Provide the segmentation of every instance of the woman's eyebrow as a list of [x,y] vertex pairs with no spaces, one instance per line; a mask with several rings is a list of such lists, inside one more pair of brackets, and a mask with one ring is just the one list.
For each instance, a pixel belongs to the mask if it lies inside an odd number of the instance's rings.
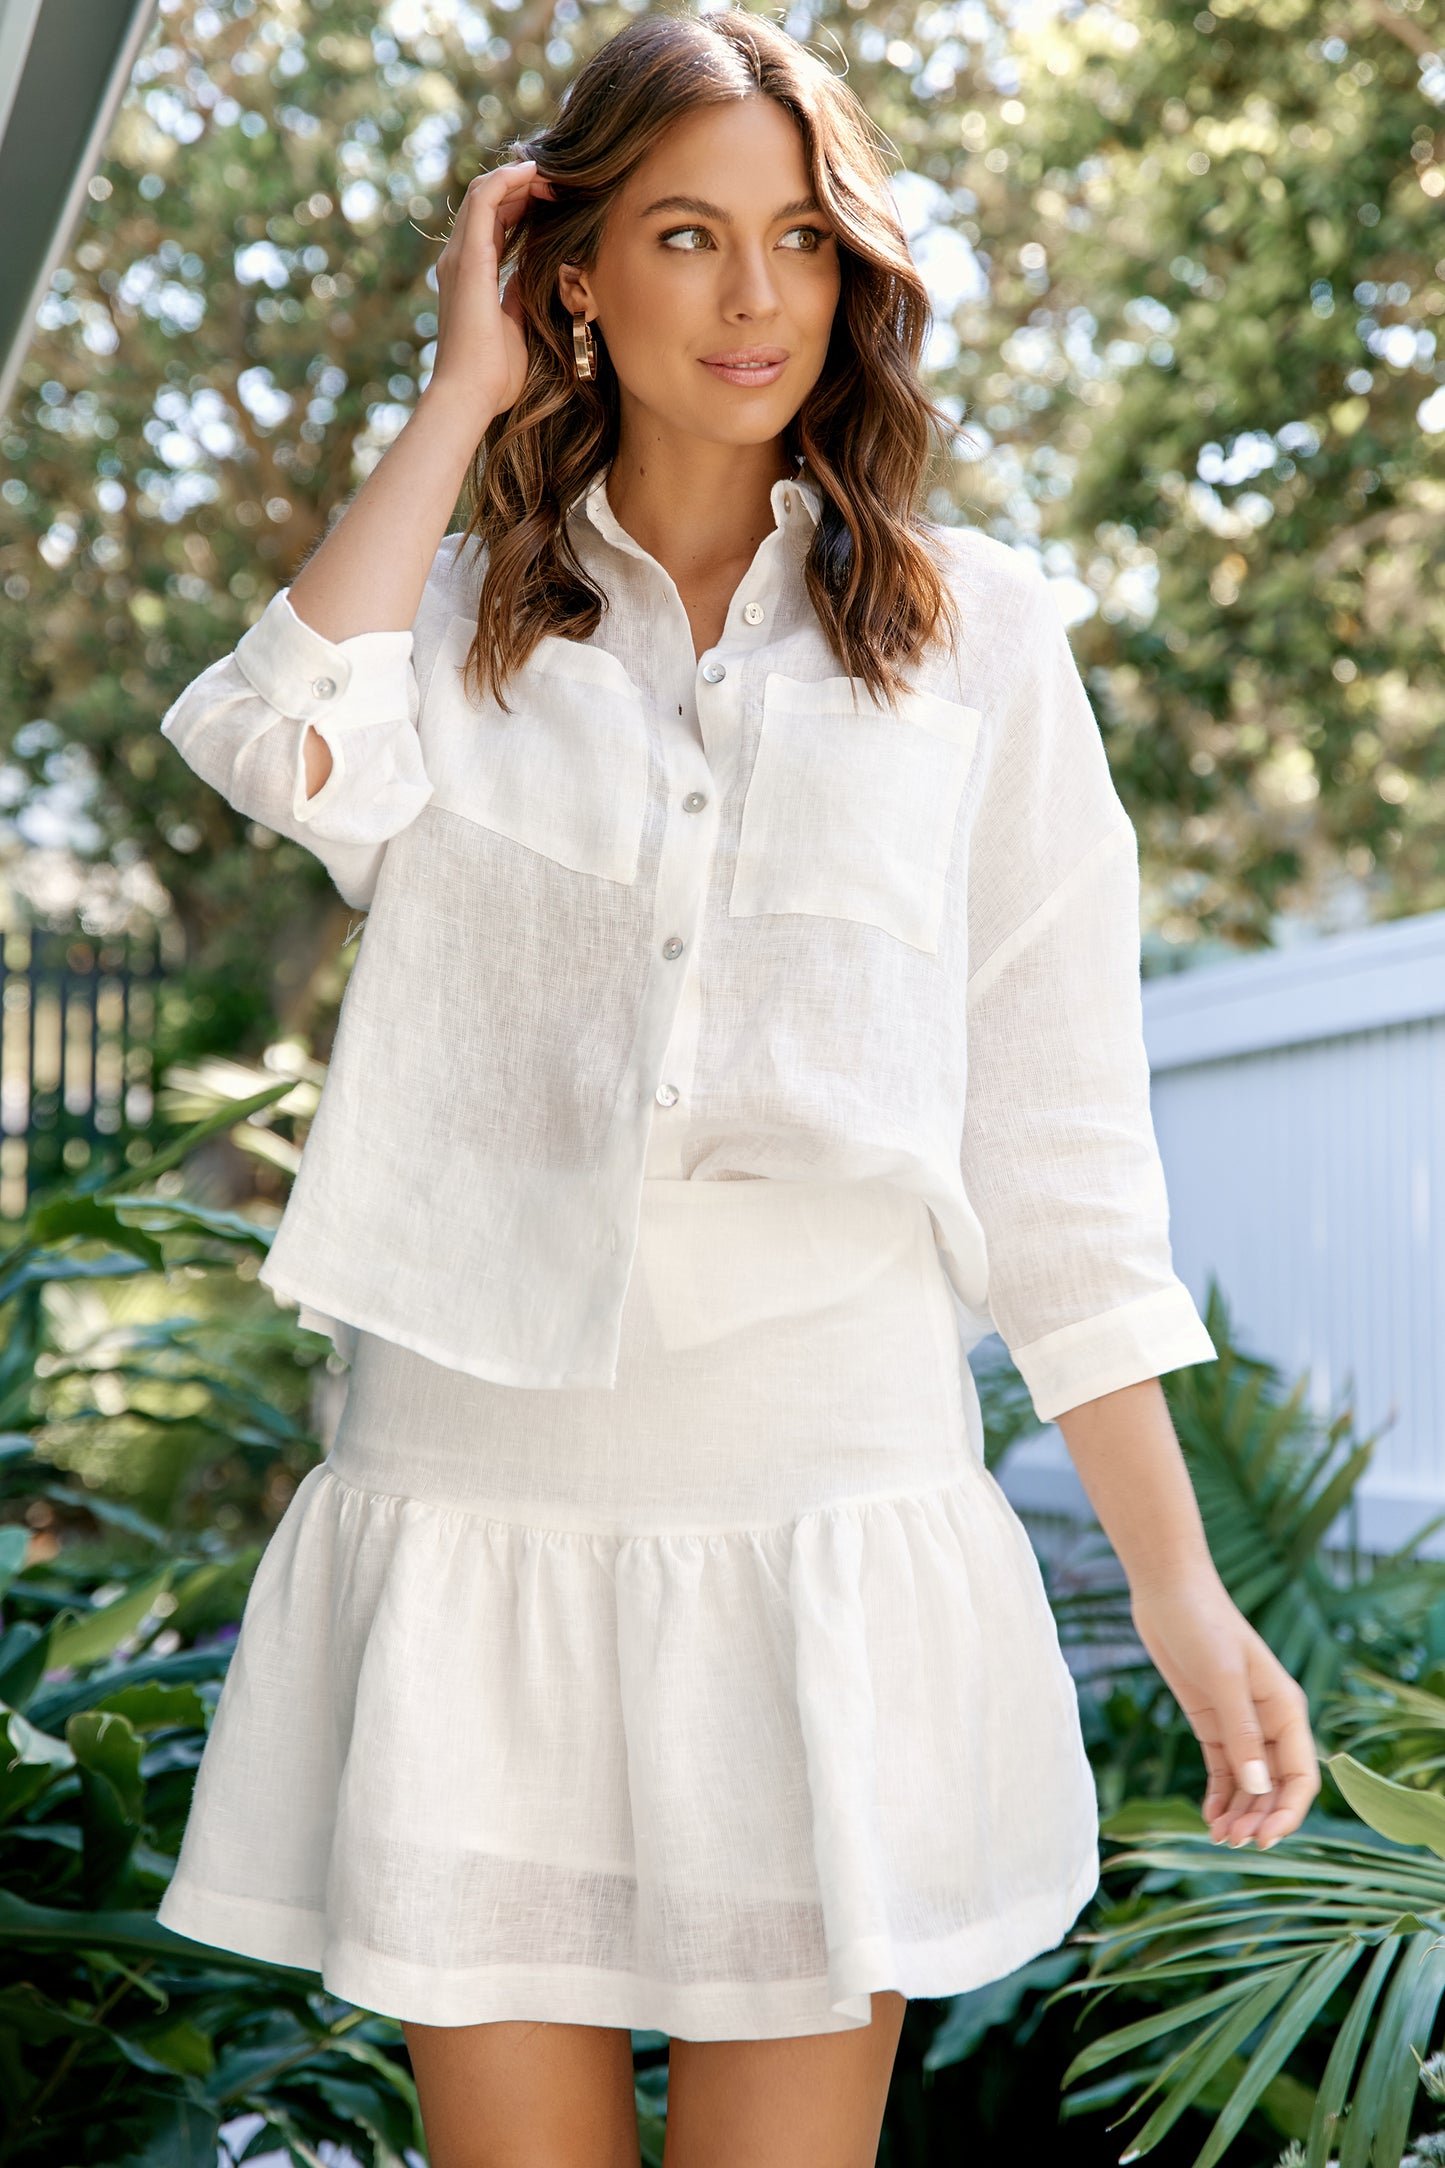
[[[646,217],[665,211],[681,211],[695,213],[723,223],[733,223],[731,214],[722,208],[699,199],[683,195],[676,195],[657,199],[638,215]],[[774,215],[776,219],[821,211],[820,206],[814,197],[809,196],[782,206]]]

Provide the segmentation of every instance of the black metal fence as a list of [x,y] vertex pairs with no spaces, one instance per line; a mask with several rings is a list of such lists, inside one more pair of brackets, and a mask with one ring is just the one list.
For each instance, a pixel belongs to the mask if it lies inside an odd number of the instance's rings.
[[0,1218],[19,1218],[38,1191],[85,1170],[99,1146],[135,1161],[149,1156],[154,1110],[153,1057],[161,986],[169,971],[162,928],[99,934],[77,925],[11,924],[0,931]]

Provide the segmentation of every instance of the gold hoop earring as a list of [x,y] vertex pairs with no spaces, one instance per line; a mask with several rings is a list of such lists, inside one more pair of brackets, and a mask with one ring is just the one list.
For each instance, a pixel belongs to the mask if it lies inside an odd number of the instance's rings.
[[575,312],[572,319],[574,351],[578,379],[591,380],[597,376],[597,347],[594,333],[583,312]]

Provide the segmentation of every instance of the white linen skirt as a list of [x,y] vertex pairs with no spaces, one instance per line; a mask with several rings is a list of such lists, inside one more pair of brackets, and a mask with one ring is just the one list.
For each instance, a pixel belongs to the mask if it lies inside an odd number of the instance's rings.
[[700,2040],[819,2033],[866,2025],[875,1989],[936,1998],[982,1985],[1059,1943],[1098,1883],[1098,1809],[1075,1696],[1029,1537],[983,1460],[979,1404],[926,1204],[884,1183],[646,1180],[615,1388],[527,1389],[477,1380],[363,1331],[332,1450],[301,1481],[259,1562],[201,1762],[177,1869],[157,1911],[162,1924],[204,1943],[318,1971],[329,1991],[379,2014],[441,2025],[520,2018],[627,2026]]

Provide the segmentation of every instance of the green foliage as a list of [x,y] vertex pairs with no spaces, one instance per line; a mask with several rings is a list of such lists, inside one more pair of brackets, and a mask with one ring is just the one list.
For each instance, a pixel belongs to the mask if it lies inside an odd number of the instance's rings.
[[[931,373],[967,425],[963,456],[942,464],[935,505],[1074,568],[1099,605],[1075,636],[1144,857],[1150,954],[1269,940],[1275,911],[1322,909],[1336,876],[1361,884],[1375,916],[1445,903],[1437,837],[1442,797],[1445,430],[1416,418],[1443,375],[1439,0],[1340,0],[1326,23],[1306,0],[1213,9],[1149,0],[1026,15],[997,5],[924,13],[900,0],[812,0],[787,21],[848,77],[897,150],[920,259],[945,267],[971,252],[988,290],[942,310]],[[465,183],[556,102],[581,61],[628,17],[621,5],[484,10],[485,41],[443,16],[400,31],[360,0],[297,11],[180,0],[156,16],[69,251],[46,296],[1,437],[0,557],[14,609],[0,628],[0,751],[33,796],[49,789],[61,753],[91,782],[89,851],[119,864],[143,854],[171,894],[188,936],[187,984],[165,1005],[160,1060],[250,1046],[273,1024],[322,1041],[343,986],[350,914],[306,851],[240,818],[175,759],[155,728],[170,697],[234,642],[309,553],[414,405],[435,348],[433,262]]]
[[[55,1469],[36,1447],[56,1391],[85,1364],[57,1362],[46,1296],[82,1285],[264,1255],[269,1236],[255,1223],[149,1189],[202,1140],[287,1091],[284,1083],[198,1123],[148,1164],[38,1199],[0,1259],[0,1410],[13,1428],[0,1439],[0,1510],[45,1498],[103,1533],[100,1548],[81,1538],[26,1566],[29,1530],[0,1524],[0,2086],[6,2113],[0,2156],[6,2167],[153,2168],[175,2161],[215,2161],[218,2129],[249,2111],[294,2160],[316,2163],[315,2140],[343,2129],[362,2159],[389,2168],[420,2140],[415,2095],[396,2027],[318,1991],[314,1978],[194,1944],[158,1926],[153,1909],[172,1872],[196,1767],[261,1545],[227,1552],[208,1529],[199,1544]],[[179,1321],[132,1337],[129,1360],[106,1354],[133,1392],[148,1381],[161,1395],[148,1420],[204,1436],[205,1423],[166,1412],[179,1378],[171,1356],[190,1354],[179,1383],[200,1395],[223,1446],[220,1426],[252,1401],[225,1364],[209,1375]],[[268,1462],[293,1432],[275,1411],[261,1428]]]
[[1307,0],[1199,8],[1173,0],[1120,0],[1025,20],[1010,41],[1017,96],[984,98],[960,123],[972,159],[945,183],[990,262],[990,293],[954,316],[962,348],[948,375],[981,452],[973,499],[1000,532],[1057,549],[1094,590],[1099,606],[1075,639],[1103,715],[1118,785],[1139,828],[1156,928],[1167,944],[1266,942],[1277,910],[1313,917],[1357,882],[1370,916],[1399,916],[1445,903],[1438,833],[1442,781],[1445,399],[1420,412],[1445,375],[1439,339],[1445,307],[1442,16],[1436,0],[1342,0],[1325,16]]
[[[1120,2158],[1132,2160],[1154,2149],[1230,2058],[1244,2055],[1219,2116],[1191,2168],[1213,2168],[1306,2036],[1331,2044],[1314,2092],[1304,2144],[1307,2168],[1324,2168],[1328,2150],[1338,2144],[1340,2168],[1399,2168],[1415,2103],[1418,2058],[1427,2048],[1445,1986],[1445,1869],[1410,1846],[1335,1833],[1342,1825],[1320,1816],[1268,1854],[1212,1846],[1205,1828],[1179,1801],[1164,1817],[1136,1810],[1105,1828],[1136,1841],[1104,1863],[1107,1870],[1131,1870],[1144,1884],[1076,1938],[1096,1948],[1087,1976],[1057,1991],[1098,1997],[1118,1987],[1164,2002],[1164,2008],[1091,2041],[1063,2073],[1066,2088],[1120,2057],[1144,2055],[1126,2075],[1137,2089],[1125,2113],[1135,2115],[1157,2094],[1161,2098]],[[1445,1807],[1335,1756],[1330,1769],[1376,1830],[1414,1833],[1429,1820],[1436,1834]]]
[[1414,1681],[1393,1677],[1365,1664],[1348,1666],[1340,1689],[1329,1704],[1328,1721],[1333,1735],[1398,1781],[1422,1786],[1438,1781],[1445,1770],[1445,1662],[1435,1661]]

